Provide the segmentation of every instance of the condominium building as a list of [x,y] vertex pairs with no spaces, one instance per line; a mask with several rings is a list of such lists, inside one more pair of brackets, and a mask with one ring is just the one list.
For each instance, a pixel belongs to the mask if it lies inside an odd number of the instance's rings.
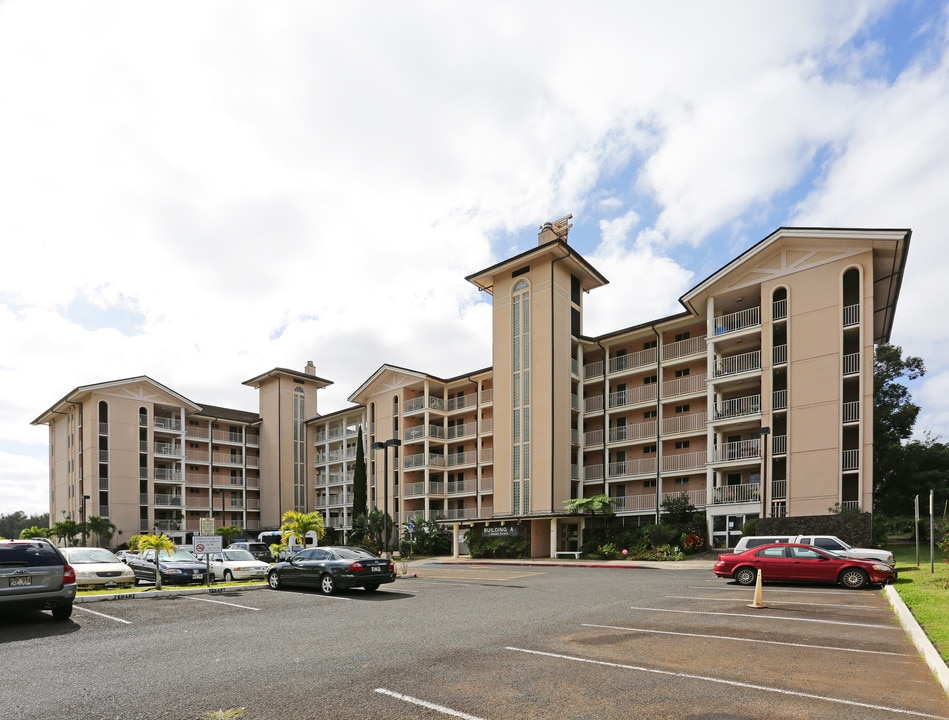
[[181,542],[198,530],[202,516],[252,531],[276,527],[284,510],[320,511],[327,525],[345,534],[351,526],[353,468],[361,429],[368,467],[370,508],[387,509],[399,529],[421,516],[451,524],[457,542],[467,526],[517,524],[529,530],[533,557],[577,550],[582,542],[582,518],[564,512],[571,498],[608,495],[623,522],[650,523],[658,520],[665,500],[685,495],[696,508],[706,510],[713,545],[733,546],[744,520],[758,517],[821,515],[839,507],[872,511],[873,348],[889,338],[911,235],[909,230],[780,228],[681,296],[682,312],[594,337],[583,333],[584,297],[609,281],[569,245],[570,216],[542,226],[536,246],[466,278],[489,296],[493,307],[492,365],[448,377],[384,364],[349,396],[352,406],[322,415],[317,410],[317,391],[331,383],[318,377],[312,362],[301,372],[278,368],[244,382],[260,391],[258,413],[202,406],[145,377],[76,388],[33,422],[50,425],[50,520],[106,515],[126,533],[164,529]]

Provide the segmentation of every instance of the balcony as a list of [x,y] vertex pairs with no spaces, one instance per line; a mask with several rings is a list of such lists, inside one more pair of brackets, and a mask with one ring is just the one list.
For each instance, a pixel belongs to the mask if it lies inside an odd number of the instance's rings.
[[657,396],[657,384],[651,382],[651,384],[610,393],[609,398],[609,408],[615,408],[638,404],[655,400]]
[[733,462],[752,458],[756,460],[760,457],[760,441],[757,437],[753,439],[723,443],[710,449],[709,458],[709,463]]
[[424,395],[406,400],[403,406],[403,415],[421,411],[427,408],[432,410],[441,411],[445,411],[445,402],[442,398],[434,396],[425,397]]
[[860,418],[860,405],[859,401],[855,401],[851,402],[845,402],[842,406],[842,421],[845,423],[850,423],[859,422]]
[[706,377],[705,373],[682,377],[662,383],[662,394],[663,398],[670,398],[680,395],[700,393],[705,391],[706,387]]
[[847,306],[843,307],[842,322],[843,327],[851,327],[859,325],[860,321],[860,304],[855,304]]
[[703,411],[694,413],[678,413],[672,417],[663,419],[662,424],[662,430],[664,434],[673,434],[677,433],[701,431],[705,429],[707,420],[707,413]]
[[718,336],[758,326],[761,324],[761,318],[760,307],[753,307],[733,313],[717,317],[714,321],[714,334]]
[[614,511],[619,512],[635,512],[654,511],[656,508],[656,492],[642,494],[621,496],[616,496],[612,498]]
[[447,408],[449,412],[452,412],[474,407],[477,405],[477,396],[473,393],[449,399],[447,403]]
[[614,479],[624,477],[633,477],[645,475],[655,475],[657,467],[657,463],[656,458],[643,458],[641,459],[613,462],[609,464],[610,479]]
[[787,319],[787,308],[788,304],[787,299],[782,299],[780,300],[776,300],[772,302],[772,321]]
[[159,431],[180,432],[182,428],[180,419],[176,417],[167,417],[155,416],[153,422],[153,426],[155,430]]
[[706,465],[706,452],[702,451],[697,452],[681,453],[662,456],[662,472],[682,472],[691,470],[704,469]]
[[411,455],[406,455],[403,459],[403,469],[407,471],[413,469],[420,469],[426,467],[446,467],[446,459],[444,455],[435,453],[418,453]]
[[657,426],[656,420],[628,425],[622,425],[610,428],[609,433],[609,442],[613,443],[622,442],[629,442],[644,439],[652,439],[656,438]]
[[637,352],[613,356],[609,360],[608,366],[610,374],[621,372],[649,365],[655,365],[657,361],[657,351],[655,347]]
[[780,345],[772,347],[772,365],[776,366],[781,365],[786,365],[788,361],[787,354],[788,347],[786,344]]
[[668,344],[662,346],[662,356],[664,360],[670,360],[693,355],[706,353],[706,335],[697,337],[683,340]]
[[772,438],[772,443],[771,447],[773,455],[777,456],[779,455],[787,455],[787,435],[774,435]]
[[846,472],[859,470],[860,465],[859,462],[859,450],[842,450],[842,470]]
[[772,391],[772,410],[786,410],[788,406],[788,391],[785,389]]
[[749,372],[760,371],[761,367],[761,350],[750,352],[728,357],[723,357],[716,359],[715,364],[714,377],[719,378]]
[[716,421],[760,414],[761,398],[760,394],[755,394],[716,402],[713,412],[713,420]]
[[843,364],[843,375],[852,375],[859,374],[860,370],[860,353],[853,353],[851,354],[847,354],[842,356]]
[[597,361],[583,365],[583,376],[584,380],[603,377],[605,364],[603,361]]
[[713,488],[713,497],[712,501],[714,505],[754,502],[759,501],[759,489],[760,485],[756,483],[721,486]]

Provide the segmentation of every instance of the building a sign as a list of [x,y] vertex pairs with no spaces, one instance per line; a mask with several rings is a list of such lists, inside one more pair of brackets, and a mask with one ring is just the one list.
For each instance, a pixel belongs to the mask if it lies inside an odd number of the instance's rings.
[[514,525],[505,525],[507,526],[484,527],[481,531],[482,538],[507,537],[517,537],[519,534],[518,526]]

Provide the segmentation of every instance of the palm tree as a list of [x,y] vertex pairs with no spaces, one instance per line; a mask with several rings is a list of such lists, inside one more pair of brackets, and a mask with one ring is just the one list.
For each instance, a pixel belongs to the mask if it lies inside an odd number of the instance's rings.
[[81,525],[70,518],[67,518],[54,524],[51,530],[52,535],[58,539],[61,543],[65,543],[68,546],[74,544],[76,535],[81,532]]
[[104,547],[108,546],[117,528],[108,518],[94,515],[89,518],[86,524],[89,532],[94,533],[97,537],[97,542],[100,547]]
[[282,524],[280,529],[283,533],[282,542],[283,547],[288,546],[291,538],[295,536],[299,542],[305,543],[305,538],[308,532],[315,531],[318,540],[325,536],[326,531],[322,516],[318,512],[304,513],[293,511],[286,511],[282,518]]
[[143,535],[137,536],[137,548],[141,551],[151,549],[155,550],[155,560],[156,590],[161,590],[161,576],[159,562],[160,554],[164,551],[170,553],[176,549],[175,543],[163,533],[160,535]]
[[225,547],[230,544],[232,538],[241,534],[241,529],[235,526],[226,526],[218,528],[218,529],[214,532],[222,538],[222,545]]

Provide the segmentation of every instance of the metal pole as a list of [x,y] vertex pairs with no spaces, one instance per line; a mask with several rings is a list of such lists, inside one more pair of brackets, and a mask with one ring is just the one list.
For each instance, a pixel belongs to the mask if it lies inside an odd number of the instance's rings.
[[384,498],[383,503],[384,507],[383,526],[383,540],[384,554],[388,559],[389,555],[389,540],[388,517],[388,452],[389,446],[387,442],[383,447],[384,459]]

